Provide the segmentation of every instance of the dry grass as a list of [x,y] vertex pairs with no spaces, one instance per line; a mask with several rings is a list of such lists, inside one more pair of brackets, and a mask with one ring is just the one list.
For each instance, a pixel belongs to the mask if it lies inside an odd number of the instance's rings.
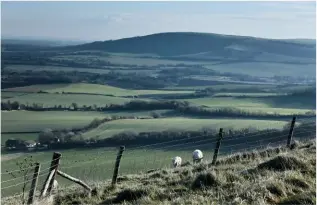
[[222,159],[214,166],[207,162],[196,164],[187,163],[181,167],[173,169],[166,169],[150,170],[147,172],[136,175],[131,175],[119,176],[118,183],[116,188],[111,188],[109,181],[91,184],[95,189],[91,197],[87,197],[82,191],[77,191],[70,189],[66,192],[62,190],[55,198],[55,205],[78,204],[147,204],[151,205],[184,204],[208,204],[263,205],[268,204],[272,205],[307,204],[315,204],[316,200],[315,196],[316,190],[316,151],[315,142],[306,142],[305,144],[301,143],[291,149],[280,148],[236,154]]

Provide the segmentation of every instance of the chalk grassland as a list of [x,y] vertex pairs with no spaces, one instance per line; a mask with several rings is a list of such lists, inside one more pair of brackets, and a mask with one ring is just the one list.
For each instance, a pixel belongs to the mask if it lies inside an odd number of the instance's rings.
[[236,129],[250,127],[254,127],[260,130],[262,129],[275,128],[279,129],[283,127],[287,122],[283,121],[257,120],[223,119],[198,119],[188,118],[176,117],[174,118],[169,118],[147,119],[144,120],[140,119],[131,119],[118,120],[105,123],[94,129],[83,134],[83,138],[91,138],[96,136],[100,136],[100,138],[105,138],[110,137],[121,132],[132,132],[136,133],[143,132],[175,130],[199,130],[205,128],[213,129],[218,130],[220,127],[225,128],[231,128]]
[[[204,160],[211,162],[213,154],[214,144],[210,144],[201,146],[189,146],[180,144],[180,146],[163,150],[150,150],[142,149],[132,150],[128,148],[123,154],[120,166],[120,173],[119,178],[132,179],[130,174],[138,174],[135,179],[143,177],[148,180],[152,177],[152,173],[147,174],[146,172],[152,169],[167,170],[166,174],[173,170],[168,171],[171,166],[171,158],[175,156],[181,156],[184,162],[188,161],[192,162],[191,155],[192,150],[198,148],[204,152]],[[62,151],[62,158],[60,162],[60,170],[80,179],[91,185],[101,188],[112,176],[117,149],[107,148],[89,150],[68,150]],[[218,170],[223,168],[222,172],[227,172],[232,169],[237,172],[246,169],[254,167],[255,164],[266,161],[279,154],[284,153],[288,156],[292,155],[292,151],[286,151],[284,148],[284,151],[272,152],[267,152],[267,154],[244,158],[241,157],[230,162],[224,158],[224,164],[217,167]],[[47,175],[52,153],[46,152],[32,154],[32,158],[42,164],[40,173],[39,188],[40,189]],[[21,178],[6,182],[5,181],[13,179],[8,175],[2,175],[2,196],[7,196],[21,192],[21,186],[4,188],[21,182]],[[17,161],[21,160],[28,155],[15,157],[11,160],[2,161],[1,172],[3,173],[7,170],[15,170]],[[311,146],[310,148],[300,151],[296,157],[303,160],[308,158],[315,161],[315,147]],[[73,184],[58,176],[57,177],[59,184],[59,189],[64,190],[64,188]],[[194,172],[207,171],[207,167],[203,164],[203,166],[198,166]],[[230,154],[230,152],[225,152],[220,148],[220,157]],[[124,186],[126,182],[119,180],[119,187]],[[273,170],[270,176],[276,176]],[[78,188],[77,192],[82,192],[82,188]],[[251,147],[246,142],[245,147]],[[157,177],[164,176],[158,173]],[[293,170],[297,173],[301,170]],[[93,202],[86,201],[85,204]],[[156,182],[154,185],[161,184]],[[144,183],[143,185],[138,188],[144,187]],[[296,175],[299,177],[303,175]],[[241,179],[239,177],[235,179]]]
[[60,93],[64,92],[79,93],[102,94],[106,95],[123,96],[139,95],[156,94],[176,94],[191,93],[194,91],[183,91],[149,90],[129,90],[111,86],[94,84],[78,83],[74,83],[76,84],[64,84],[42,85],[34,85],[30,86],[20,87],[5,89],[5,91],[18,91],[23,92],[30,91],[37,92],[41,90],[44,91],[52,93],[58,92]]
[[8,111],[10,112],[2,111],[1,114],[1,132],[24,132],[41,131],[46,128],[56,129],[75,128],[79,128],[88,125],[93,119],[98,118],[100,119],[111,116],[128,116],[149,117],[153,111],[158,113],[162,113],[168,110],[154,110],[152,111],[134,111],[111,112],[89,112],[71,111],[67,112],[63,111],[44,111],[40,112],[34,111]]

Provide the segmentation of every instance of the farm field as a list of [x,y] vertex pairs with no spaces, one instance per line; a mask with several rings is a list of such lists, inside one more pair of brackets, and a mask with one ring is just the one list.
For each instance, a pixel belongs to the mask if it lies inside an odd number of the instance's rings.
[[21,87],[6,89],[4,90],[9,91],[16,91],[25,92],[27,91],[32,92],[37,92],[41,90],[44,91],[52,93],[60,92],[59,93],[65,92],[80,93],[86,93],[99,94],[119,96],[141,95],[152,94],[174,94],[191,93],[194,91],[179,91],[157,90],[132,90],[124,89],[116,87],[104,85],[92,84],[81,83],[77,83],[75,84],[63,84],[41,85],[36,85]]
[[131,119],[118,120],[105,123],[94,129],[83,134],[83,138],[91,138],[96,136],[100,136],[100,138],[105,138],[110,137],[115,134],[122,132],[132,132],[137,133],[141,132],[177,130],[199,130],[203,128],[215,129],[216,130],[220,128],[232,128],[236,129],[248,127],[254,127],[259,129],[276,128],[281,128],[287,123],[284,121],[254,120],[234,119],[200,119],[190,118],[177,117],[173,118],[143,119]]
[[45,107],[52,107],[60,105],[65,106],[71,106],[72,103],[77,103],[78,106],[82,106],[84,105],[89,106],[93,106],[94,104],[98,106],[103,106],[113,104],[122,104],[126,102],[128,102],[132,100],[132,98],[126,98],[116,97],[97,95],[74,94],[52,94],[54,93],[49,94],[45,93],[33,93],[31,94],[14,97],[7,99],[11,101],[11,102],[16,101],[20,103],[32,105],[34,103],[41,104]]
[[77,93],[75,92],[87,93],[108,94],[116,96],[138,95],[155,94],[171,94],[173,93],[178,94],[187,93],[191,93],[194,91],[175,91],[155,90],[129,90],[111,86],[103,85],[91,84],[80,83],[76,84],[71,84],[66,86],[62,88],[60,88],[49,90],[49,92],[63,92],[61,91],[68,92],[72,92]]
[[162,113],[168,110],[154,110],[152,111],[137,111],[107,112],[89,112],[71,111],[67,112],[63,111],[43,111],[39,112],[33,111],[12,111],[8,112],[4,111],[1,112],[2,117],[1,122],[1,132],[26,132],[41,131],[46,128],[56,129],[73,128],[81,127],[89,124],[93,119],[98,118],[102,119],[103,118],[114,115],[121,116],[135,116],[146,117],[150,116],[153,111],[157,113]]
[[2,100],[7,99],[13,98],[13,97],[25,95],[29,94],[30,93],[18,92],[1,92],[1,98]]
[[229,72],[234,73],[245,74],[253,76],[272,77],[276,75],[277,76],[303,76],[302,70],[306,70],[308,72],[304,74],[308,76],[312,76],[316,75],[316,70],[312,68],[316,67],[314,63],[308,64],[291,64],[267,62],[249,62],[245,63],[244,62],[240,63],[217,64],[211,65],[206,65],[206,67],[216,71],[223,72],[221,73]]
[[315,106],[310,103],[306,103],[306,102],[299,99],[295,101],[285,99],[283,96],[270,96],[266,97],[245,97],[241,98],[237,97],[210,97],[191,99],[182,99],[183,102],[185,100],[196,105],[201,105],[206,106],[210,108],[236,108],[253,111],[259,110],[257,111],[276,112],[282,112],[281,114],[286,112],[297,113],[304,113],[311,110],[315,110],[314,108]]
[[72,128],[76,128],[84,126],[88,124],[95,118],[102,118],[106,116],[105,114],[96,112],[74,112],[52,111],[43,112],[29,111],[12,111],[8,112],[2,111],[1,114],[1,132],[26,132],[41,131],[46,128],[57,129]]

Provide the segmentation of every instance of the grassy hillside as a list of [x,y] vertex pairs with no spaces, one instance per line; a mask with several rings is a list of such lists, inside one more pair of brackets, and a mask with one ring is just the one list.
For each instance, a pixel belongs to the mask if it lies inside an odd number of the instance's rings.
[[202,33],[178,32],[174,33],[162,33],[138,37],[129,38],[111,41],[95,42],[72,47],[68,47],[69,49],[80,50],[101,50],[109,52],[118,53],[147,54],[153,54],[161,56],[176,56],[203,53],[207,53],[215,59],[221,59],[229,55],[233,59],[247,59],[252,58],[263,52],[292,57],[315,58],[315,44],[305,44],[275,40],[264,39],[249,37]]
[[[100,164],[100,155],[94,154],[94,158],[98,158],[99,163],[94,164],[92,170],[83,172],[83,166],[92,166],[78,160],[75,164],[81,164],[80,168],[71,163],[62,164],[61,169],[74,176],[80,177],[96,190],[89,199],[80,187],[67,185],[60,186],[54,197],[55,204],[63,205],[70,204],[154,204],[162,205],[173,204],[241,204],[284,205],[315,204],[316,182],[315,178],[316,172],[316,149],[315,140],[304,143],[297,143],[294,149],[290,150],[282,147],[274,148],[268,148],[247,153],[237,153],[220,158],[216,166],[210,164],[211,157],[207,157],[203,163],[194,165],[190,162],[190,153],[178,152],[184,159],[182,167],[173,169],[170,168],[171,159],[176,153],[165,152],[160,154],[156,152],[157,160],[145,160],[135,157],[133,162],[131,152],[128,156],[124,154],[116,189],[111,189],[109,180],[105,180],[104,176],[91,181],[87,180],[83,176],[91,177],[98,173],[111,174],[113,162],[115,155],[104,155],[105,160]],[[3,198],[3,204],[16,204],[21,200],[17,198]],[[73,158],[69,153],[65,153],[65,159]],[[132,172],[143,166],[142,172]],[[125,167],[130,161],[129,172]],[[60,183],[66,182],[58,177]],[[81,153],[72,153],[77,156]]]

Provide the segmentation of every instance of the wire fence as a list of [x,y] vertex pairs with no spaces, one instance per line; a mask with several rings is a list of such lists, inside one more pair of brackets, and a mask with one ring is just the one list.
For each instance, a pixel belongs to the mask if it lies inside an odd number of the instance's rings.
[[[216,137],[203,136],[185,137],[181,139],[174,139],[164,142],[155,143],[139,146],[130,146],[123,154],[120,166],[120,175],[130,174],[134,174],[147,171],[152,169],[167,168],[171,167],[171,159],[176,156],[182,157],[183,161],[192,161],[192,150],[197,149],[203,150],[204,156],[204,160],[211,161],[214,154],[215,147],[218,139]],[[117,149],[112,149],[108,150],[99,150],[88,156],[84,153],[81,154],[62,156],[60,162],[58,169],[82,180],[91,183],[102,180],[108,180],[112,178],[114,164],[117,154]],[[288,129],[282,130],[267,130],[231,135],[226,132],[222,138],[219,156],[224,156],[238,152],[245,152],[257,149],[264,149],[269,146],[272,147],[285,146],[290,133]],[[2,179],[5,175],[5,180],[1,181],[1,192],[7,191],[5,195],[17,193],[17,195],[6,197],[5,200],[22,197],[23,193],[19,193],[22,185],[29,184],[33,179],[33,173],[30,173],[26,176],[18,176],[14,178],[8,178],[10,174],[21,171],[17,169],[1,173]],[[314,118],[309,120],[299,120],[295,125],[295,127],[292,140],[311,139],[316,137],[316,122]],[[41,166],[46,168],[39,171],[39,184],[44,184],[44,179],[50,172],[50,165],[51,161],[47,161],[41,162]],[[58,178],[60,184],[69,185],[71,184],[64,179]],[[32,171],[35,166],[30,166],[27,171]]]

